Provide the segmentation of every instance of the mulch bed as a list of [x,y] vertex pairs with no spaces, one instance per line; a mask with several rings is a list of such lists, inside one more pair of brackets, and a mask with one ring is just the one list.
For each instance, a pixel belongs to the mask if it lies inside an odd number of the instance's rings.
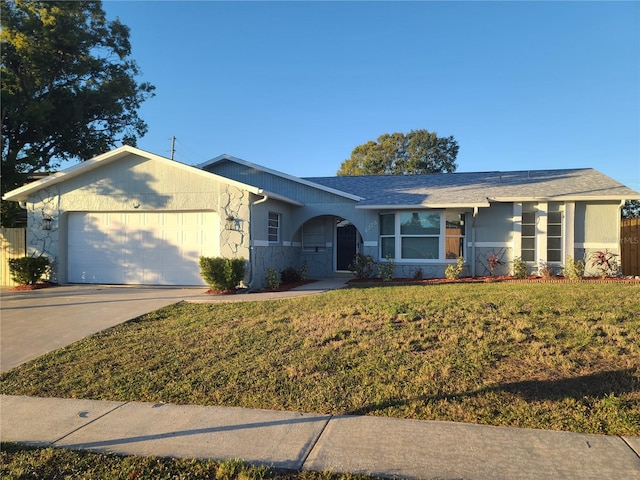
[[[274,292],[281,292],[288,291],[297,287],[318,281],[313,279],[303,280],[304,281],[286,283],[280,284],[279,288],[276,289],[266,288],[260,290],[256,290],[255,293]],[[223,295],[234,294],[238,292],[236,290],[226,291],[210,289],[204,293],[214,295]]]
[[507,283],[604,283],[636,283],[640,284],[640,277],[587,277],[577,280],[554,276],[548,278],[536,276],[531,276],[521,279],[511,276],[481,276],[477,277],[462,277],[458,279],[452,280],[445,278],[433,278],[418,280],[410,278],[395,278],[390,281],[385,282],[380,278],[352,279],[347,283],[364,285],[369,284],[404,285],[409,284],[413,285],[434,284],[467,283],[496,283],[500,282]]
[[29,285],[21,285],[15,286],[10,288],[11,291],[29,291],[47,288],[53,287],[58,285],[57,283],[45,282],[41,283],[40,283]]

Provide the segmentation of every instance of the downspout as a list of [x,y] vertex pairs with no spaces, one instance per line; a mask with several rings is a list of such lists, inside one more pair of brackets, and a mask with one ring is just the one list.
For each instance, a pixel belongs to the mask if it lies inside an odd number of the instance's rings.
[[626,200],[622,199],[618,208],[616,235],[618,248],[619,260],[619,269],[618,273],[622,274],[622,256],[621,258],[622,252],[621,234],[622,222],[622,210],[626,204]]
[[471,234],[472,238],[471,237],[472,247],[472,261],[470,262],[471,270],[471,276],[474,277],[476,276],[476,221],[478,213],[478,207],[476,206],[473,211],[472,228]]
[[268,195],[264,194],[262,190],[258,190],[258,194],[264,197],[250,204],[249,217],[249,244],[250,242],[249,249],[250,277],[248,285],[247,292],[251,292],[253,289],[255,278],[255,259],[253,243],[254,234],[253,231],[253,207],[258,204],[266,202],[269,198]]

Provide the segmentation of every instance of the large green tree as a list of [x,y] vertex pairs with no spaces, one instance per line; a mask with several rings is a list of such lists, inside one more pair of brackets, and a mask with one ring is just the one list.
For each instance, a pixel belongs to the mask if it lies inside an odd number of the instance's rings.
[[636,200],[631,200],[626,202],[621,212],[623,218],[640,218],[640,201]]
[[[121,144],[135,145],[136,139],[146,134],[147,125],[137,114],[140,104],[154,94],[152,84],[136,81],[140,69],[130,55],[129,29],[118,20],[107,20],[100,1],[64,1],[0,0],[1,30],[1,49],[2,193],[22,185],[29,174],[53,170],[67,159],[85,160]],[[2,202],[2,224],[9,227],[13,219],[12,202]]]
[[391,175],[453,172],[457,169],[456,159],[459,148],[457,141],[451,136],[447,137],[439,137],[435,134],[423,129],[411,131],[407,134],[402,133],[384,134],[378,137],[377,141],[370,141],[354,148],[349,159],[345,160],[336,174],[346,176],[369,175]]

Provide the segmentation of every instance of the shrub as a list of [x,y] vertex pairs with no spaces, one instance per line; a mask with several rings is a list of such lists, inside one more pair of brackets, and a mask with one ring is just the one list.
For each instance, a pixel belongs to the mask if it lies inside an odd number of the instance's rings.
[[553,276],[554,275],[553,270],[551,267],[545,264],[541,264],[540,268],[539,269],[539,273],[542,278],[546,280],[550,280]]
[[21,285],[34,285],[50,270],[50,261],[48,257],[42,256],[38,257],[26,257],[10,259],[8,260],[10,273],[14,281]]
[[266,272],[265,279],[268,288],[273,289],[278,289],[280,285],[280,277],[277,270],[272,268],[268,268]]
[[242,258],[233,259],[218,257],[200,257],[200,267],[201,275],[211,288],[217,290],[235,290],[245,276],[245,260]]
[[395,268],[395,262],[392,260],[390,255],[385,255],[385,262],[381,262],[378,266],[378,273],[384,282],[388,282],[392,280],[394,276]]
[[448,265],[445,271],[445,277],[450,280],[455,280],[459,278],[462,273],[464,266],[464,257],[458,257],[455,265],[453,264]]
[[292,267],[288,267],[281,272],[281,279],[282,283],[293,283],[301,281],[302,277],[298,270]]
[[617,259],[618,255],[607,250],[592,252],[590,256],[590,265],[598,269],[602,277],[611,276],[615,276],[618,272],[618,264]]
[[521,279],[526,278],[528,274],[528,270],[526,262],[519,257],[516,257],[513,262],[513,273],[514,277]]
[[306,260],[304,261],[303,261],[302,265],[299,271],[300,279],[304,281],[305,280],[307,279],[308,269],[308,264]]
[[495,272],[498,267],[499,266],[503,264],[499,254],[495,252],[493,252],[486,256],[487,263],[490,271],[491,276],[492,274],[493,276]]
[[418,267],[415,271],[413,275],[413,280],[419,281],[424,279],[424,273],[422,269],[422,268]]
[[570,279],[575,280],[581,279],[584,275],[585,265],[584,261],[580,260],[574,260],[571,256],[567,256],[567,260],[566,265],[562,270],[562,275],[566,278]]
[[369,278],[373,273],[374,268],[375,264],[371,255],[366,255],[359,253],[354,257],[354,259],[348,267],[349,269],[357,278],[362,279]]

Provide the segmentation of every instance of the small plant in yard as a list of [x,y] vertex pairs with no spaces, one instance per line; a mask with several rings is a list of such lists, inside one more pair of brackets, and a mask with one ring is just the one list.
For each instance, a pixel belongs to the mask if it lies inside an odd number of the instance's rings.
[[265,280],[267,287],[274,290],[279,288],[280,284],[280,276],[278,271],[272,268],[268,268],[265,276]]
[[450,280],[455,280],[459,278],[464,268],[464,257],[458,257],[455,265],[453,264],[448,265],[445,271],[445,277]]
[[424,272],[423,271],[420,267],[416,269],[413,275],[413,280],[419,281],[423,280],[424,276]]
[[300,274],[298,270],[293,267],[288,267],[281,272],[280,276],[282,283],[294,283],[298,282],[302,280],[302,276]]
[[516,257],[513,262],[513,276],[519,279],[523,279],[527,277],[528,270],[526,262],[519,257]]
[[234,259],[218,257],[206,257],[202,256],[199,261],[201,275],[207,284],[214,290],[227,291],[235,290],[245,276],[245,261],[242,257]]
[[8,260],[10,273],[14,281],[21,285],[34,285],[50,270],[50,260],[44,256],[40,256],[38,257],[26,257],[10,259]]
[[550,266],[543,262],[540,262],[539,273],[542,278],[546,280],[550,280],[554,275],[553,270]]
[[361,253],[357,253],[354,259],[348,268],[358,279],[365,279],[370,277],[373,273],[375,264],[372,255],[365,255]]
[[300,279],[304,281],[305,280],[307,279],[308,271],[308,264],[306,260],[304,261],[303,261],[302,265],[299,271]]
[[385,255],[385,262],[378,263],[378,272],[379,276],[384,282],[388,282],[393,280],[395,269],[395,263],[392,259],[390,255]]
[[486,258],[487,262],[491,275],[494,275],[496,270],[499,266],[503,265],[503,263],[499,254],[495,252],[491,252]]
[[594,267],[600,271],[600,277],[615,276],[618,272],[618,265],[617,254],[605,250],[601,251],[592,252],[590,256],[590,265]]
[[584,261],[580,260],[575,261],[571,255],[567,256],[566,266],[562,270],[562,275],[566,278],[573,280],[577,280],[581,279],[584,275],[585,265]]

